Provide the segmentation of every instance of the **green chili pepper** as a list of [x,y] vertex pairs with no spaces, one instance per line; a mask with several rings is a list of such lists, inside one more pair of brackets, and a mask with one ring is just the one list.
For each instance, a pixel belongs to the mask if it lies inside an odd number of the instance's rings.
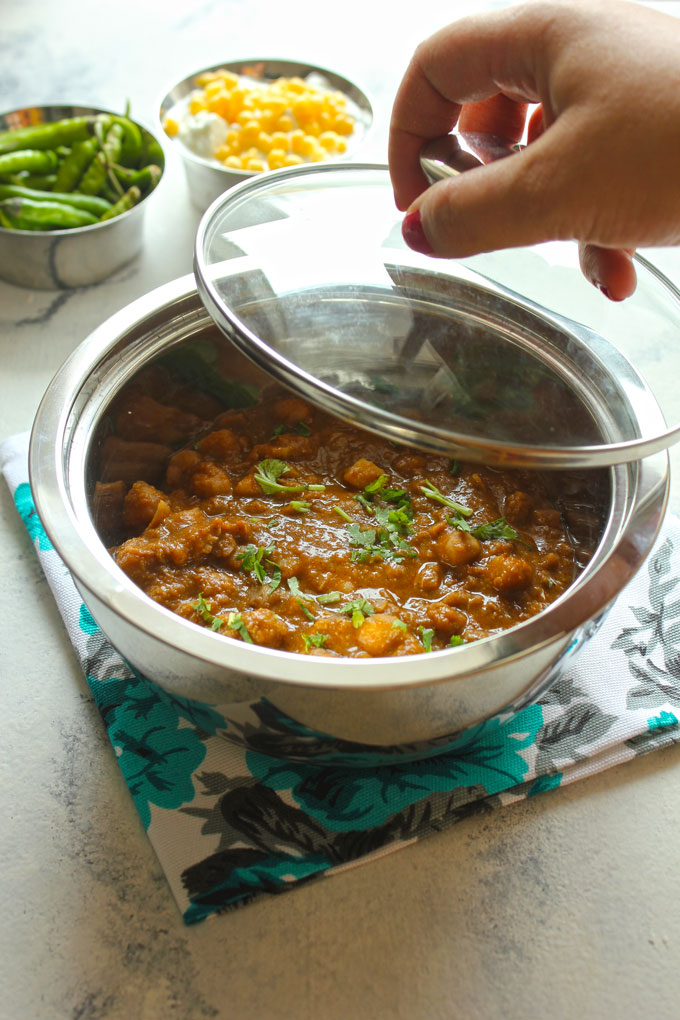
[[127,190],[123,196],[100,217],[100,221],[104,221],[113,218],[134,207],[141,200],[142,194],[138,186],[134,185]]
[[114,122],[111,126],[106,135],[103,145],[103,150],[107,158],[108,163],[118,163],[121,157],[123,144],[124,132],[122,125],[118,122]]
[[0,177],[0,183],[7,184],[16,185],[41,191],[50,191],[54,187],[57,178],[57,174],[31,174],[26,171],[21,172]]
[[0,209],[12,229],[40,231],[58,230],[92,225],[97,222],[97,218],[88,212],[55,202],[45,201],[36,202],[25,198],[8,198],[0,201]]
[[91,115],[63,119],[59,121],[11,130],[0,131],[0,153],[6,153],[24,149],[54,149],[61,145],[69,145],[76,141],[86,139],[92,132],[96,117]]
[[25,198],[34,201],[49,201],[67,205],[71,207],[84,210],[95,216],[99,217],[111,207],[110,203],[104,199],[96,196],[86,195],[75,192],[67,193],[50,192],[49,194],[36,190],[16,185],[8,185],[0,184],[0,200],[10,198]]
[[55,184],[55,190],[61,192],[70,192],[75,188],[96,154],[98,150],[98,143],[95,137],[78,142],[73,145],[70,155],[62,161],[57,170],[57,176]]
[[139,166],[143,143],[141,130],[134,122],[125,117],[113,117],[113,123],[118,125],[122,128],[123,134],[119,161],[123,166],[135,168]]
[[90,195],[97,195],[103,188],[106,182],[107,176],[107,162],[105,154],[100,151],[95,156],[87,168],[80,181],[77,189],[83,194]]
[[48,172],[56,169],[58,164],[58,158],[55,152],[47,150],[23,149],[0,155],[0,174],[15,173],[24,170],[39,172]]
[[115,167],[114,170],[115,175],[124,187],[130,187],[134,185],[139,187],[144,195],[155,189],[162,175],[162,168],[153,163],[138,170],[132,170],[122,167]]

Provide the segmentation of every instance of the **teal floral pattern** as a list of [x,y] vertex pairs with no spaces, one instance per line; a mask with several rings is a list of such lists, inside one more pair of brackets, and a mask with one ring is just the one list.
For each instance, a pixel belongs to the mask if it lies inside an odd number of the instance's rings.
[[14,491],[14,501],[18,512],[32,540],[37,541],[39,549],[43,551],[52,550],[52,545],[37,514],[29,484],[21,482]]

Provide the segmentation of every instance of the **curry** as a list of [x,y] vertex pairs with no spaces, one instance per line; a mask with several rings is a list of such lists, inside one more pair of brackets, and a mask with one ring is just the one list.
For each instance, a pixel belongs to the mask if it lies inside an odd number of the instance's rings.
[[[324,656],[370,657],[411,655],[460,646],[504,630],[539,613],[567,589],[583,564],[564,515],[539,473],[501,470],[456,462],[397,445],[331,417],[283,391],[268,392],[252,407],[219,413],[205,426],[212,407],[172,407],[147,394],[135,394],[118,408],[117,435],[109,438],[108,474],[97,488],[95,503],[114,519],[119,538],[110,549],[117,564],[150,598],[197,625],[238,640],[292,652]],[[139,456],[147,459],[147,471],[139,471]]]

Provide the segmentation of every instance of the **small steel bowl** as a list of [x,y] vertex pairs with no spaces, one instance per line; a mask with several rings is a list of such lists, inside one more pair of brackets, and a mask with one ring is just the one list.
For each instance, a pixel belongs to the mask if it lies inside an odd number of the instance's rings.
[[[306,78],[310,74],[319,75],[334,90],[341,91],[354,106],[357,114],[355,132],[347,140],[347,151],[333,159],[342,161],[356,157],[373,126],[373,105],[365,91],[352,81],[334,72],[313,64],[279,59],[253,58],[217,64],[195,71],[174,85],[163,97],[158,108],[157,130],[164,135],[163,122],[169,111],[188,97],[197,88],[196,79],[202,74],[225,69],[239,75],[244,68],[256,66],[261,70],[261,78],[252,81],[272,81],[281,76]],[[192,202],[203,211],[221,194],[236,183],[256,176],[263,171],[238,171],[223,166],[216,160],[203,158],[190,150],[177,139],[171,139],[172,148],[179,153],[185,172]]]
[[[68,289],[98,283],[133,259],[141,249],[143,240],[143,218],[151,195],[146,195],[138,205],[114,218],[92,225],[64,230],[38,231],[15,230],[0,227],[0,277],[19,286],[50,290]],[[116,112],[97,108],[69,105],[51,105],[21,108],[0,115],[0,130],[13,130],[61,120],[65,118]],[[153,141],[162,147],[162,143],[141,124],[135,120],[146,143]],[[163,155],[161,170],[166,165]]]

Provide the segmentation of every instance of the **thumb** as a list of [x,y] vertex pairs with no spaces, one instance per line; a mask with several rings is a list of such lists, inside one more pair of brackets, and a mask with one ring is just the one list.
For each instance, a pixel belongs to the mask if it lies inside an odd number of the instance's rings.
[[420,195],[407,211],[403,229],[404,239],[413,249],[442,257],[464,257],[487,251],[536,244],[547,240],[566,239],[576,236],[577,220],[580,210],[563,184],[563,174],[551,170],[556,161],[544,152],[544,136],[523,151],[436,183]]

